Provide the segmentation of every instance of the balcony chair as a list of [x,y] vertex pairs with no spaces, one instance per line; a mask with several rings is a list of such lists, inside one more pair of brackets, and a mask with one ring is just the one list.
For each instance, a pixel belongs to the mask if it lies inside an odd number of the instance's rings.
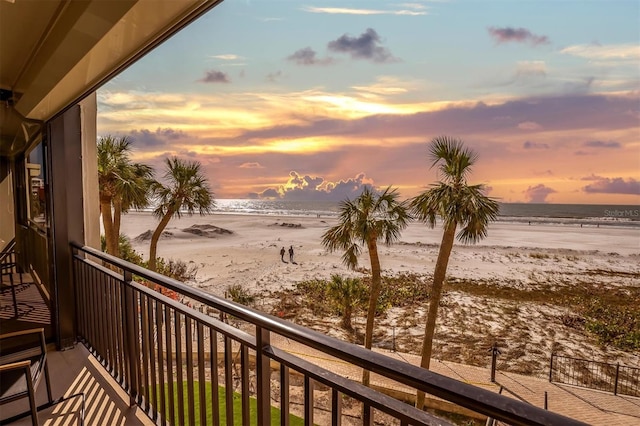
[[35,400],[35,391],[44,375],[46,383],[48,402],[53,402],[48,368],[45,337],[43,327],[0,335],[0,348],[4,352],[5,348],[14,351],[0,356],[0,405],[5,404],[28,396],[33,425],[38,425],[37,408]]
[[[18,273],[20,284],[23,284],[22,274],[18,272],[15,256],[15,241],[12,241],[0,254],[0,281],[3,293],[7,287],[11,290],[14,314],[14,318],[18,318],[19,314],[14,278],[14,273]],[[6,277],[9,279],[5,282]]]
[[[46,344],[43,327],[0,335],[0,376],[0,406],[24,397],[29,398],[30,411],[15,416],[8,419],[0,420],[0,424],[5,424],[17,420],[30,414],[34,426],[38,425],[37,409],[48,408],[70,399],[78,397],[82,397],[80,416],[80,424],[84,426],[85,399],[84,392],[53,400],[52,395],[47,359]],[[43,377],[46,383],[48,402],[40,407],[36,406],[36,390]],[[7,354],[3,352],[8,348],[13,351]],[[11,342],[8,347],[5,342]]]

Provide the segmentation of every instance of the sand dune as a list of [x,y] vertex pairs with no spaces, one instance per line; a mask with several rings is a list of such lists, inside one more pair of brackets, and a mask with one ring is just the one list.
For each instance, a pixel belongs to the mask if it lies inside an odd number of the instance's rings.
[[[272,295],[279,290],[292,288],[298,281],[328,277],[336,273],[345,276],[361,276],[360,272],[348,270],[341,262],[341,253],[329,253],[321,246],[321,236],[336,220],[332,218],[216,214],[208,216],[193,216],[171,221],[158,247],[158,256],[194,263],[198,268],[196,279],[190,284],[222,297],[229,286],[240,285],[249,291],[260,295],[258,308],[271,313]],[[455,244],[449,264],[448,277],[451,282],[469,280],[484,284],[521,289],[549,289],[579,285],[606,288],[640,288],[640,229],[508,223],[491,223],[488,237],[476,245],[467,246]],[[591,336],[562,325],[560,318],[571,314],[556,307],[524,302],[515,307],[500,301],[451,291],[446,295],[437,337],[456,345],[442,345],[436,356],[458,361],[473,362],[473,355],[464,355],[464,345],[456,342],[466,335],[481,341],[499,336],[507,347],[521,346],[528,355],[520,357],[523,365],[532,364],[544,368],[551,350],[562,350],[572,355],[601,359],[616,359],[623,363],[637,365],[640,360],[636,355],[599,347]],[[379,247],[383,273],[389,275],[405,272],[432,275],[442,233],[441,228],[430,229],[419,223],[413,223],[402,234],[399,243]],[[410,315],[414,320],[408,322],[406,312],[389,311],[385,317],[378,320],[378,327],[388,331],[396,327],[401,335],[398,340],[409,351],[415,350],[415,342],[422,336],[424,309],[418,306]],[[133,239],[133,247],[147,258],[149,241],[137,238],[142,230],[155,228],[156,220],[148,213],[130,213],[123,218],[122,231]],[[338,320],[311,317],[296,319],[304,324],[329,331],[338,337],[351,339],[331,324]],[[282,263],[279,252],[282,247],[287,249],[293,245],[296,264]],[[368,267],[368,257],[365,252],[360,260],[361,266]]]

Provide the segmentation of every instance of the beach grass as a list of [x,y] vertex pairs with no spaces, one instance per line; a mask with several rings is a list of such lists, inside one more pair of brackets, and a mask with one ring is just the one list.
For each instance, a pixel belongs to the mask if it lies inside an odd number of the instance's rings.
[[[507,285],[497,279],[451,278],[445,286],[445,295],[441,301],[443,319],[442,326],[436,337],[439,342],[437,356],[442,359],[485,367],[488,361],[485,348],[496,341],[502,349],[500,369],[528,375],[544,374],[551,352],[571,350],[573,356],[593,358],[593,354],[570,343],[580,336],[580,341],[590,341],[602,348],[609,348],[600,359],[606,361],[622,351],[631,354],[640,350],[640,289],[634,283],[640,275],[623,271],[605,270],[588,270],[581,274],[567,273],[563,276],[546,276],[535,279],[525,285]],[[376,347],[415,353],[419,353],[429,291],[430,275],[405,273],[383,277],[383,289],[379,301],[375,339]],[[268,295],[277,301],[274,306],[284,309],[285,301],[287,317],[305,326],[324,331],[331,329],[336,333],[340,311],[328,297],[323,297],[327,284],[326,280],[316,278],[299,282],[293,289]],[[361,343],[362,315],[360,311],[360,318],[354,317],[355,330],[343,330],[339,337],[355,343]],[[605,285],[608,278],[613,278],[617,286]]]

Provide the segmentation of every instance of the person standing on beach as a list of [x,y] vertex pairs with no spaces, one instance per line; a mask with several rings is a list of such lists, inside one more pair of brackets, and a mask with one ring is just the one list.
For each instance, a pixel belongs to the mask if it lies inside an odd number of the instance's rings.
[[282,262],[286,263],[286,261],[284,259],[285,252],[285,248],[283,246],[280,251],[281,258]]
[[288,249],[290,261],[292,263],[294,263],[293,256],[294,258],[294,251],[293,246],[290,246],[289,251]]

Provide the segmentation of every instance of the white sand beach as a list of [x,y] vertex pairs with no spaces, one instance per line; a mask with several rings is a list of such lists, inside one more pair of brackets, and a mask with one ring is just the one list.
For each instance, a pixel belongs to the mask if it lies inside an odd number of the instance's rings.
[[[259,296],[256,308],[272,313],[270,294],[304,280],[329,277],[333,274],[358,277],[362,273],[349,270],[341,262],[341,253],[329,253],[321,246],[321,236],[325,230],[336,222],[336,218],[223,214],[172,219],[158,246],[158,256],[193,263],[198,267],[196,281],[189,284],[221,297],[230,285],[240,285]],[[488,238],[475,245],[455,245],[449,262],[448,277],[449,281],[468,280],[522,289],[549,288],[578,285],[605,288],[640,288],[640,229],[539,224],[524,224],[497,222],[490,225]],[[466,352],[463,336],[471,337],[471,344],[487,344],[490,339],[499,339],[504,347],[527,354],[517,358],[516,371],[528,369],[527,363],[544,366],[552,349],[572,355],[604,360],[614,359],[629,365],[639,365],[640,359],[636,355],[598,346],[594,338],[582,330],[564,326],[559,318],[572,314],[552,305],[522,301],[514,304],[450,290],[445,297],[437,331],[441,344],[436,351],[436,357],[482,365],[486,361]],[[395,245],[379,247],[383,274],[392,275],[404,272],[430,275],[433,271],[442,232],[440,228],[430,229],[419,223],[411,223]],[[377,321],[377,328],[384,331],[380,338],[385,341],[393,328],[397,347],[408,352],[415,352],[424,327],[425,307],[414,307],[410,315],[393,309]],[[132,212],[123,217],[122,232],[131,238],[133,247],[147,259],[150,241],[136,238],[146,231],[155,229],[157,222],[150,213]],[[338,319],[296,318],[297,322],[323,330],[342,338],[350,338],[332,326]],[[194,225],[212,225],[232,232],[222,233],[200,231],[201,236],[184,230]],[[281,262],[280,249],[294,247],[296,264]],[[359,264],[368,269],[369,259],[365,251]]]

